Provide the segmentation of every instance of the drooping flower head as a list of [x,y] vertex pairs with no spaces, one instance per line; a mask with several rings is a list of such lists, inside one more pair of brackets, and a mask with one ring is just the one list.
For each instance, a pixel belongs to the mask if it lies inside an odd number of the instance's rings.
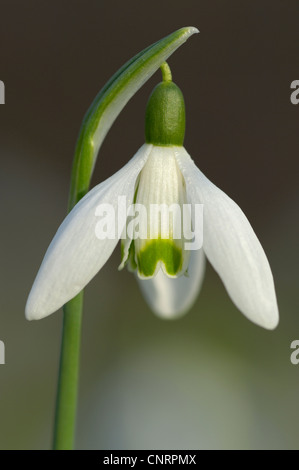
[[[250,224],[238,205],[204,176],[183,147],[185,130],[185,109],[183,96],[179,88],[173,83],[169,68],[165,63],[162,68],[164,80],[154,89],[147,106],[145,128],[146,142],[126,165],[115,174],[92,189],[72,210],[61,225],[48,249],[33,286],[26,307],[27,319],[38,319],[51,314],[81,291],[107,261],[121,237],[122,253],[121,268],[126,265],[137,274],[138,281],[152,310],[160,316],[171,318],[182,315],[193,305],[202,284],[206,256],[220,276],[232,300],[245,316],[261,326],[271,329],[278,324],[278,311],[272,274],[265,254]],[[106,213],[105,223],[100,219]]]

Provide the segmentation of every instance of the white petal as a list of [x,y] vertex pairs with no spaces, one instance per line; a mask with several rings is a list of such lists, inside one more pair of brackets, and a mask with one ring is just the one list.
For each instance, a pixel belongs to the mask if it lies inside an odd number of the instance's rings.
[[183,147],[176,147],[176,153],[178,162],[186,181],[187,193],[192,203],[202,203],[204,207],[203,212],[204,216],[203,229],[203,248],[209,260],[220,276],[229,294],[233,301],[243,314],[256,324],[268,329],[274,329],[278,324],[279,316],[272,273],[264,251],[251,226],[246,217],[238,205],[223,192],[207,179],[194,163],[191,158]]
[[[173,147],[153,145],[152,149],[146,164],[141,172],[136,197],[136,207],[139,207],[138,237],[134,241],[136,260],[138,268],[138,275],[142,278],[154,277],[160,268],[171,277],[176,277],[186,271],[189,261],[189,252],[184,249],[185,243],[183,221],[183,205],[187,202],[186,195],[185,183],[177,163]],[[174,266],[171,261],[167,267],[166,259],[168,255],[163,259],[164,246],[165,242],[176,249],[179,257],[180,265]],[[162,247],[160,252],[158,246],[161,242]]]
[[[133,202],[135,185],[136,180],[147,159],[152,146],[144,144],[136,154],[122,169],[105,181],[93,188],[74,208],[65,219],[59,228],[47,251],[32,288],[26,306],[26,319],[39,319],[51,314],[80,292],[102,267],[111,255],[119,239],[117,235],[111,239],[106,238],[100,241],[95,232],[99,217],[95,215],[97,207],[101,204],[111,204],[115,211],[116,219],[118,212],[118,196],[125,196],[127,206]],[[123,213],[121,225],[116,232],[121,233],[125,225],[126,219]]]
[[185,314],[193,305],[199,293],[204,276],[205,268],[205,257],[202,249],[196,250],[190,252],[190,261],[188,269],[188,276],[183,276],[173,279],[165,275],[161,269],[154,278],[146,279],[141,279],[136,276],[140,287],[150,308],[159,316],[166,319],[172,319],[177,318]]

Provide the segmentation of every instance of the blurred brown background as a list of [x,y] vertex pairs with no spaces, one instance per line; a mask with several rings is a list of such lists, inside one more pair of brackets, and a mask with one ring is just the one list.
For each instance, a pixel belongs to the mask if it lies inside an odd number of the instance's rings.
[[[192,311],[184,318],[175,322],[162,322],[151,313],[143,300],[132,275],[126,271],[118,272],[119,256],[118,250],[86,289],[83,332],[77,448],[100,449],[167,449],[215,449],[298,448],[299,437],[298,424],[299,367],[290,363],[290,342],[299,338],[298,291],[298,183],[299,107],[290,103],[290,82],[299,78],[298,61],[299,54],[298,1],[183,0],[120,1],[80,0],[73,1],[1,0],[0,5],[0,78],[6,85],[6,104],[0,106],[1,204],[1,283],[0,338],[6,345],[6,365],[0,365],[0,449],[42,449],[50,447],[62,318],[61,311],[39,322],[27,322],[24,317],[24,305],[43,255],[65,214],[72,156],[81,121],[93,98],[109,77],[128,59],[145,47],[182,26],[194,25],[201,30],[168,60],[176,82],[184,93],[187,111],[187,129],[185,146],[203,172],[234,199],[248,216],[266,251],[274,274],[281,316],[280,326],[273,332],[265,331],[246,320],[230,301],[219,278],[209,265],[202,291]],[[93,179],[93,185],[106,178],[128,161],[143,142],[143,116],[148,95],[161,77],[157,73],[131,100],[110,131],[103,145]]]

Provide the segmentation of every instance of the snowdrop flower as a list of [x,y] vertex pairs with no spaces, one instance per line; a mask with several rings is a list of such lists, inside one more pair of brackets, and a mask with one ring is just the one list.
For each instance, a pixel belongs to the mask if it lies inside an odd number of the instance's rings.
[[[206,257],[220,276],[229,295],[237,307],[248,319],[267,329],[276,328],[278,321],[278,311],[271,269],[262,247],[245,215],[236,203],[210,181],[197,167],[183,146],[185,127],[185,112],[183,94],[172,81],[169,69],[164,68],[164,80],[154,89],[147,106],[145,131],[146,142],[129,162],[115,174],[92,189],[74,208],[62,223],[47,251],[27,301],[26,314],[28,319],[40,319],[54,312],[80,292],[104,265],[111,255],[123,233],[129,227],[130,217],[126,217],[128,207],[134,203],[148,209],[153,204],[177,205],[180,209],[187,203],[193,207],[197,204],[203,205],[203,247],[196,250],[187,249],[184,234],[179,240],[172,235],[174,226],[181,223],[174,216],[172,229],[167,231],[153,217],[149,218],[149,210],[139,218],[139,225],[146,224],[151,236],[143,238],[128,237],[122,240],[122,259],[120,267],[128,265],[129,269],[136,272],[138,281],[147,301],[154,312],[165,318],[172,318],[182,315],[192,306],[199,292],[204,275]],[[109,204],[119,221],[117,234],[111,232],[105,237],[96,236],[99,226],[99,208]],[[121,209],[119,203],[119,197],[125,197],[126,207]]]

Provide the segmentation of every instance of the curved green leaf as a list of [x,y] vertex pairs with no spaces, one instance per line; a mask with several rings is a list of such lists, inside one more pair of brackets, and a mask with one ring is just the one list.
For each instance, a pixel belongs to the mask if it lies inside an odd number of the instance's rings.
[[115,73],[98,94],[87,112],[84,118],[79,135],[76,148],[72,172],[69,205],[69,211],[87,193],[99,149],[107,133],[115,120],[121,111],[130,99],[138,90],[154,73],[167,58],[193,34],[199,31],[193,27],[186,27],[178,30],[143,50],[131,59]]

